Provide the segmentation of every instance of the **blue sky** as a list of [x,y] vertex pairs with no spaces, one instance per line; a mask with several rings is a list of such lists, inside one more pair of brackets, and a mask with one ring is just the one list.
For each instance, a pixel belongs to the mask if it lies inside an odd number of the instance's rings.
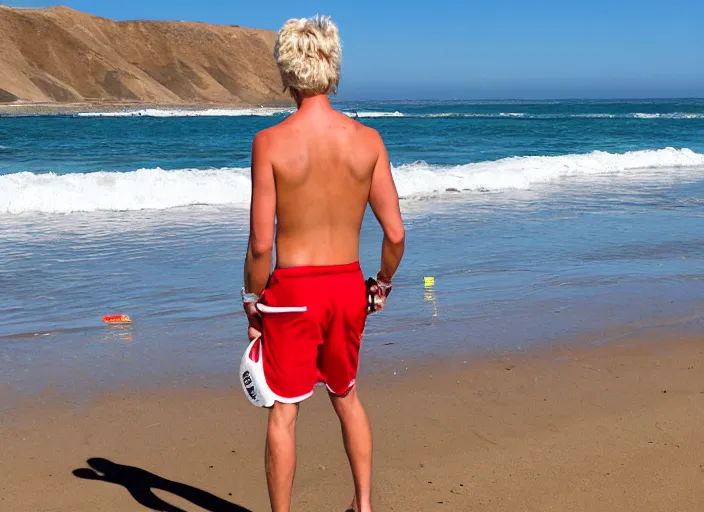
[[[536,0],[430,1],[398,0],[341,2],[300,0],[296,1],[178,0],[63,0],[63,5],[114,19],[164,19],[198,21],[277,29],[287,18],[309,16],[318,12],[331,15],[340,27],[344,45],[343,81],[340,93],[342,99],[431,98],[483,99],[488,98],[640,97],[704,96],[704,1],[700,0]],[[5,3],[18,6],[47,6],[56,2],[25,0]]]

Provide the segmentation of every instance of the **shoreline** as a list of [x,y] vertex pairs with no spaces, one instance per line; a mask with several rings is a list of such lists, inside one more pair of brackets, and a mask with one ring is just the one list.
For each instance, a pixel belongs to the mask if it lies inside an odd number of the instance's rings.
[[[383,510],[454,510],[617,511],[695,511],[704,504],[700,489],[704,451],[700,429],[704,416],[703,338],[665,328],[604,344],[565,344],[522,353],[499,354],[451,364],[418,364],[408,374],[365,376],[358,385],[375,430],[376,506]],[[261,456],[266,413],[247,403],[234,374],[230,387],[213,386],[210,382],[185,388],[115,391],[78,404],[65,397],[52,403],[33,403],[13,411],[0,432],[0,443],[8,448],[3,466],[4,504],[9,510],[122,511],[145,509],[126,491],[142,480],[153,480],[158,498],[189,511],[204,495],[171,483],[179,482],[218,497],[216,510],[265,510],[268,504]],[[302,405],[298,432],[299,464],[294,493],[294,510],[342,510],[352,492],[337,425],[323,392]],[[85,461],[96,456],[137,470],[92,461],[114,483],[98,482]]]
[[135,111],[147,109],[168,110],[178,110],[195,111],[211,109],[228,109],[241,110],[263,108],[290,108],[293,104],[286,102],[273,102],[258,104],[226,103],[197,103],[183,104],[128,102],[109,102],[46,103],[40,102],[16,102],[12,103],[0,103],[0,117],[21,117],[73,115],[79,113],[94,112],[103,113],[112,112]]
[[[218,331],[206,336],[207,344],[194,343],[184,344],[183,339],[202,335],[200,323],[176,340],[161,344],[153,335],[145,334],[143,326],[99,326],[55,340],[47,346],[34,344],[31,349],[41,351],[29,361],[16,356],[21,339],[5,340],[16,345],[8,347],[4,365],[0,365],[5,378],[0,380],[0,425],[3,417],[26,410],[29,403],[44,408],[55,402],[70,403],[80,407],[102,397],[123,394],[158,393],[164,390],[188,391],[202,387],[220,391],[232,388],[242,354],[247,344],[242,335],[246,330],[243,316],[237,314],[228,329],[240,335],[224,335]],[[418,329],[392,334],[388,331],[390,318],[371,318],[360,353],[359,379],[378,378],[392,380],[418,377],[439,367],[460,369],[494,360],[508,361],[514,358],[551,358],[552,354],[564,351],[614,346],[632,340],[656,343],[671,336],[695,338],[701,335],[704,315],[697,313],[704,303],[694,300],[682,303],[679,314],[624,321],[591,327],[581,326],[574,332],[563,330],[543,339],[528,339],[524,334],[515,340],[498,344],[467,341],[462,334],[472,327],[447,318],[429,322]],[[62,359],[67,351],[73,354],[73,360]],[[483,330],[474,332],[481,337]]]
[[[238,336],[233,340],[212,340],[208,347],[166,345],[145,364],[139,359],[150,342],[136,340],[142,348],[132,347],[134,333],[133,328],[121,329],[106,325],[101,336],[94,332],[91,337],[111,342],[118,352],[92,356],[65,339],[55,351],[46,346],[32,362],[14,359],[15,368],[11,368],[12,357],[5,362],[6,379],[0,379],[0,426],[4,416],[11,418],[17,413],[21,414],[34,407],[43,409],[54,403],[65,403],[80,408],[106,396],[150,394],[170,390],[175,393],[204,387],[216,391],[230,390],[234,386],[237,393],[237,367],[247,343]],[[516,344],[466,344],[460,341],[461,330],[448,331],[441,326],[452,322],[447,319],[439,321],[427,331],[390,336],[385,330],[368,332],[360,354],[359,379],[377,378],[391,382],[407,378],[414,379],[440,368],[459,370],[493,361],[510,361],[515,358],[551,358],[561,352],[614,346],[633,340],[655,344],[671,336],[695,338],[701,335],[702,315],[682,315],[652,319],[650,323],[633,322],[582,330],[578,333],[564,333],[559,337]],[[63,361],[63,366],[54,364],[67,349],[77,357],[75,362]],[[448,337],[443,342],[419,343],[419,339],[429,336],[440,337],[443,330]],[[235,332],[245,332],[243,318],[237,317]],[[188,360],[181,355],[184,351],[191,354]],[[699,302],[691,308],[702,306]]]

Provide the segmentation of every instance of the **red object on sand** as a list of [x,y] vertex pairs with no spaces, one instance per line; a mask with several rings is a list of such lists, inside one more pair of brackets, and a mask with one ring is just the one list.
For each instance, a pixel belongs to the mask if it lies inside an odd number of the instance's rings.
[[126,315],[112,315],[108,316],[105,316],[102,318],[103,322],[108,323],[114,324],[117,323],[131,323],[131,319]]

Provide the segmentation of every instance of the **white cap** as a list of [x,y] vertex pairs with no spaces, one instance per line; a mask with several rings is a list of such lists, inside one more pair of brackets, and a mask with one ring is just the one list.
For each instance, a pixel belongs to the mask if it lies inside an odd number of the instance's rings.
[[267,385],[264,373],[263,363],[262,336],[256,338],[250,343],[242,357],[240,367],[240,380],[244,391],[250,402],[257,407],[273,407],[275,400],[275,395]]
[[[258,407],[272,407],[277,399],[282,400],[271,390],[266,381],[263,362],[263,338],[260,336],[250,342],[242,357],[240,365],[240,380],[245,394],[251,403]],[[274,307],[259,303],[255,306],[262,314],[291,313],[308,311],[306,307]]]

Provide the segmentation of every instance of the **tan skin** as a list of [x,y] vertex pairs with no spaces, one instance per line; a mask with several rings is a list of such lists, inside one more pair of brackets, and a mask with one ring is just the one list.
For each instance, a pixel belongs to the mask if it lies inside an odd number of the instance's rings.
[[[369,203],[384,231],[380,279],[390,282],[403,254],[405,235],[396,191],[385,146],[378,132],[332,109],[326,94],[303,99],[298,111],[279,124],[256,134],[252,147],[252,192],[250,237],[245,264],[245,290],[258,295],[263,291],[269,277],[276,221],[278,221],[276,262],[278,267],[343,264],[357,261],[359,254],[359,237],[365,209]],[[258,330],[260,324],[254,307],[250,306],[247,311],[251,326]],[[259,335],[250,331],[250,338]]]
[[[396,188],[392,177],[386,148],[378,132],[332,109],[326,94],[303,97],[294,92],[299,109],[279,124],[256,134],[252,147],[252,192],[250,234],[244,272],[246,291],[259,295],[265,287],[270,274],[275,232],[277,267],[345,264],[358,261],[360,231],[367,204],[371,207],[384,232],[380,270],[376,278],[390,283],[404,253],[405,235]],[[295,464],[295,423],[298,406],[276,402],[270,412],[266,455],[267,477],[273,512],[289,511]],[[371,512],[371,433],[366,415],[354,389],[345,397],[332,397],[333,405],[341,422],[344,440],[355,480],[355,498],[351,507],[360,512]],[[260,334],[261,321],[254,304],[246,304],[250,340]],[[376,308],[383,309],[383,299]]]

